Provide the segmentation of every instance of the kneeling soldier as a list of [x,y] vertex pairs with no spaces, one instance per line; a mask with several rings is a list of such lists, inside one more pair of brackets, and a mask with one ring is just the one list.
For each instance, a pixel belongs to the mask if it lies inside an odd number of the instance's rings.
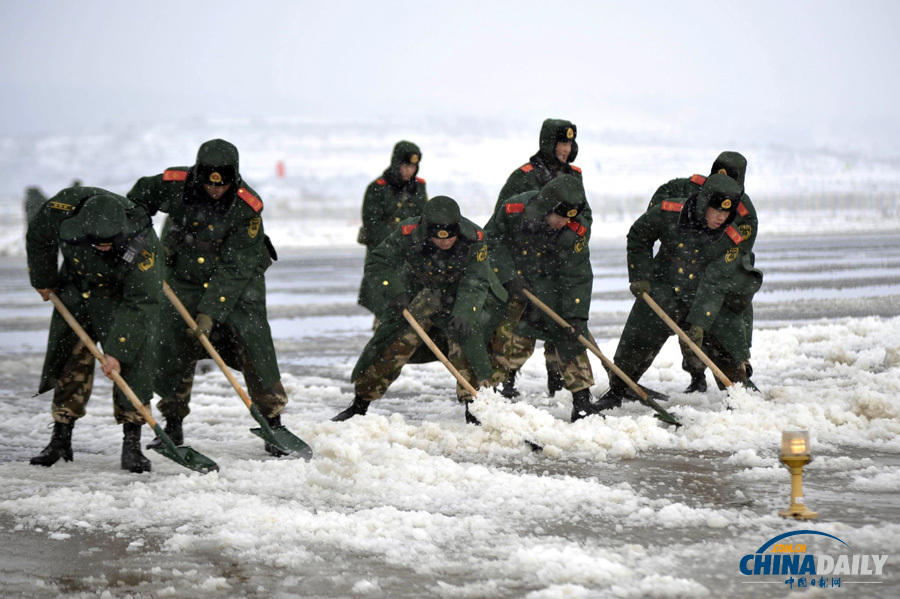
[[[155,263],[159,252],[159,242],[147,211],[123,197],[98,188],[75,187],[64,190],[43,204],[30,223],[26,238],[30,282],[46,302],[55,292],[91,337],[100,342],[106,355],[103,371],[110,379],[113,371],[120,373],[144,404],[149,404],[153,393],[152,383],[155,366],[156,323],[161,292],[161,268]],[[53,311],[49,340],[39,391],[54,390],[52,406],[54,429],[50,444],[30,462],[35,465],[51,466],[60,459],[72,461],[71,435],[76,420],[83,416],[92,388],[95,359],[58,312]],[[125,428],[120,467],[133,472],[151,471],[151,462],[141,454],[140,441],[143,418],[117,387],[114,391],[114,417]],[[62,251],[63,265],[57,270],[57,254]]]
[[[365,414],[370,403],[382,397],[407,362],[434,361],[434,357],[402,314],[406,308],[439,345],[447,346],[449,360],[474,387],[491,378],[493,370],[487,350],[487,336],[492,330],[492,318],[506,299],[506,293],[489,266],[487,244],[482,230],[461,215],[457,203],[449,197],[439,195],[426,204],[422,216],[405,220],[385,241],[369,252],[365,268],[365,279],[380,292],[378,300],[380,325],[362,353],[352,373],[355,396],[350,406],[331,420],[338,421]],[[466,422],[477,424],[477,419],[469,412],[468,404],[472,399],[461,385],[457,385],[457,396],[466,406]]]
[[[533,352],[537,338],[553,344],[554,351],[546,356],[562,374],[563,384],[573,395],[572,422],[592,413],[590,388],[593,384],[592,370],[584,347],[577,340],[577,334],[591,338],[587,328],[593,277],[587,240],[588,228],[579,218],[587,204],[584,189],[580,179],[570,175],[562,175],[552,180],[539,191],[526,192],[501,202],[484,229],[492,249],[492,266],[510,294],[506,315],[500,326],[502,333],[492,340],[492,358],[508,371],[518,370]],[[577,333],[574,337],[528,301],[521,292],[526,288],[571,324]]]

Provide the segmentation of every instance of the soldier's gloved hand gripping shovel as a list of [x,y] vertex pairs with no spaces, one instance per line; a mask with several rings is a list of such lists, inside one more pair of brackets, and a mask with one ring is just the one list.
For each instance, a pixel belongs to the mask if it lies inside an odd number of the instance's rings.
[[[283,426],[272,427],[267,421],[234,376],[206,335],[198,334],[197,336],[209,355],[217,364],[261,428],[250,428],[251,432],[270,444],[287,453],[293,453],[306,460],[311,459],[313,452],[309,445]],[[194,319],[168,284],[163,282],[164,293],[191,329],[196,332],[198,326]]]
[[[203,473],[220,470],[218,465],[211,459],[187,446],[181,447],[176,446],[164,431],[162,427],[154,420],[150,411],[140,400],[118,372],[112,371],[112,377],[115,383],[123,392],[135,408],[163,442],[160,446],[151,448],[158,453],[187,468]],[[95,344],[64,304],[54,293],[50,293],[49,298],[55,308],[70,326],[96,359],[105,366],[107,361]]]
[[[643,388],[631,379],[617,366],[602,353],[596,345],[582,335],[578,335],[577,340],[598,357],[605,366],[624,382],[636,394],[640,401],[657,412],[654,417],[668,424],[672,424],[678,427],[683,426],[675,417],[661,407],[645,392]],[[566,329],[572,330],[572,326],[564,319],[527,289],[523,289],[522,293],[560,326]]]

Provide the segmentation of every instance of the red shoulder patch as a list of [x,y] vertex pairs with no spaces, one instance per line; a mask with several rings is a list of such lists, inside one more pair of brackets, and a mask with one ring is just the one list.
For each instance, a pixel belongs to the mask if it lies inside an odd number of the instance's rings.
[[386,185],[386,180],[382,178],[380,178],[375,181],[375,182],[377,185],[382,186]]
[[738,214],[742,217],[746,217],[749,213],[749,211],[743,203],[744,202],[740,202],[737,208],[737,210]]
[[242,187],[237,190],[237,195],[256,212],[260,212],[263,207],[263,202],[251,192]]
[[704,176],[698,174],[694,174],[690,179],[690,182],[703,186],[705,183],[707,178]]
[[524,203],[506,203],[505,206],[505,210],[507,214],[512,214],[523,213],[525,208]]
[[410,235],[418,226],[418,224],[410,224],[408,225],[402,225],[401,230],[403,235]]
[[519,169],[523,172],[527,173],[532,171],[534,167],[531,163],[529,163],[524,165]]
[[668,201],[663,201],[661,205],[661,210],[665,211],[678,212],[682,210],[684,203],[679,203]]
[[579,237],[583,237],[587,231],[586,227],[574,221],[570,221],[567,225],[570,229],[574,231]]
[[573,171],[574,171],[580,174],[582,173],[582,169],[580,167],[573,165],[569,165]]
[[167,182],[172,181],[185,181],[188,175],[188,171],[175,169],[167,169],[163,174],[163,181]]
[[743,239],[741,235],[733,226],[729,225],[726,229],[726,233],[736,245],[741,243]]
[[422,178],[418,177],[416,177],[416,181],[419,183],[424,184],[426,183],[426,180]]
[[477,237],[478,241],[482,241],[484,238],[484,232],[481,230],[477,230]]

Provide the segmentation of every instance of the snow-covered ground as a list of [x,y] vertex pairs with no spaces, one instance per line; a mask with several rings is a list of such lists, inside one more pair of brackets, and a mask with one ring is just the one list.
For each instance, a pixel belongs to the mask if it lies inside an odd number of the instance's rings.
[[[889,196],[900,175],[898,165],[872,157],[740,148],[750,160],[747,191],[758,203],[762,228],[756,251],[767,281],[757,297],[753,363],[762,395],[738,389],[702,395],[681,394],[688,381],[676,343],[669,342],[641,382],[672,397],[669,407],[686,423],[680,430],[664,427],[638,404],[569,424],[570,394],[546,397],[542,359],[529,360],[518,385],[525,395],[514,404],[487,390],[473,406],[484,426],[467,426],[453,397],[452,380],[439,364],[409,366],[368,416],[337,424],[327,420],[351,401],[350,371],[370,332],[371,316],[354,304],[363,253],[353,242],[362,189],[386,166],[393,141],[406,136],[422,145],[429,192],[460,198],[465,212],[482,221],[506,175],[532,153],[537,137],[482,123],[436,124],[419,135],[397,128],[296,122],[275,124],[227,123],[216,128],[127,130],[54,138],[0,140],[6,188],[0,282],[0,477],[0,597],[530,597],[780,597],[802,592],[807,596],[895,597],[900,591],[900,242],[897,201]],[[31,399],[42,361],[49,310],[28,287],[22,256],[19,188],[36,182],[52,193],[73,177],[124,193],[135,177],[191,162],[199,143],[214,135],[234,140],[241,149],[245,176],[266,198],[266,228],[286,255],[268,272],[270,317],[290,402],[283,418],[288,427],[314,447],[313,461],[269,458],[249,429],[254,424],[219,372],[198,375],[186,431],[188,444],[219,462],[219,473],[197,475],[149,451],[155,470],[141,477],[118,470],[119,432],[111,417],[108,382],[99,380],[94,400],[74,432],[75,461],[44,469],[26,463],[49,440],[48,396]],[[581,127],[579,156],[598,222],[591,247],[595,278],[591,325],[603,352],[612,356],[631,300],[624,271],[624,232],[656,186],[670,178],[705,171],[720,149],[654,145]],[[778,534],[808,528],[843,539],[855,554],[890,554],[883,577],[844,576],[841,589],[787,589],[783,577],[745,577],[738,570],[739,559]],[[788,501],[789,476],[778,460],[781,430],[809,429],[815,458],[805,471],[806,503],[821,515],[818,521],[796,524],[776,516]],[[810,537],[810,553],[835,553],[834,546]],[[593,360],[598,394],[607,382],[598,361]],[[288,178],[273,175],[276,161],[285,160]],[[524,441],[542,444],[545,451],[533,454]]]

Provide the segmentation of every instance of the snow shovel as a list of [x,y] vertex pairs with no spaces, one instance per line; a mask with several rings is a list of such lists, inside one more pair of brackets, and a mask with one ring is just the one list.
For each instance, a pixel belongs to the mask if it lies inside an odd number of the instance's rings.
[[[272,427],[241,386],[210,341],[205,335],[199,334],[197,336],[209,355],[217,364],[260,427],[250,429],[252,433],[286,453],[293,453],[306,460],[310,460],[313,454],[310,446],[283,426]],[[198,325],[168,284],[164,281],[163,290],[167,297],[192,330],[196,332]]]
[[678,325],[652,298],[649,294],[643,292],[642,297],[647,304],[694,353],[714,374],[719,381],[727,388],[733,387],[733,383],[693,341],[688,336]]
[[[438,359],[449,371],[457,380],[473,397],[477,397],[478,393],[476,389],[466,380],[452,364],[408,310],[404,309],[402,314],[418,335]],[[543,451],[543,447],[526,439],[525,442],[534,451]]]
[[[663,422],[679,427],[683,425],[646,393],[643,388],[626,375],[613,361],[608,359],[599,349],[596,345],[582,335],[578,335],[577,340],[600,359],[603,364],[619,378],[626,383],[633,393],[637,395],[640,402],[656,411],[655,417]],[[569,323],[527,289],[523,289],[522,293],[532,302],[560,326],[574,332],[574,328]]]
[[[213,460],[189,447],[177,447],[164,431],[162,427],[154,420],[150,411],[140,400],[118,372],[112,371],[112,377],[115,383],[128,398],[135,408],[163,442],[159,447],[152,448],[160,454],[185,467],[198,472],[205,473],[219,470],[218,466]],[[106,360],[95,344],[64,304],[55,294],[51,293],[49,297],[55,308],[66,321],[93,355],[102,365],[106,365]]]

